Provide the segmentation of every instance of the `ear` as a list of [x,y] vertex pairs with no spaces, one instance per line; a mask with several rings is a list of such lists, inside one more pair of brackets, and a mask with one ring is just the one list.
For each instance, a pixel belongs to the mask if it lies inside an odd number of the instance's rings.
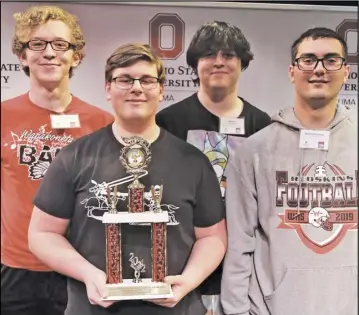
[[17,55],[18,58],[20,62],[23,67],[28,66],[28,63],[26,57],[25,51],[24,50],[21,54]]
[[78,53],[74,53],[73,58],[73,60],[71,66],[73,68],[75,68],[80,64],[81,60],[80,55]]
[[351,70],[349,65],[345,65],[345,66],[344,72],[345,70],[344,82],[342,83],[346,83],[349,77],[350,71]]
[[290,65],[288,69],[288,75],[291,82],[292,83],[294,83],[294,66],[292,65]]
[[110,82],[106,82],[105,85],[106,97],[107,101],[110,101],[111,99],[111,93],[110,95],[111,88],[111,84]]
[[164,91],[164,85],[161,83],[159,87],[160,89],[159,97],[159,101],[163,101],[164,97],[164,93],[163,95]]

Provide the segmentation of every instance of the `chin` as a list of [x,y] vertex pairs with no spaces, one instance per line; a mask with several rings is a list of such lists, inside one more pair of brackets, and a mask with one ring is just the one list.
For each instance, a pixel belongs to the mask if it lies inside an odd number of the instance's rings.
[[313,97],[309,98],[308,102],[309,106],[313,109],[320,109],[325,107],[329,102],[327,98],[325,97],[320,97],[316,96],[318,97]]
[[316,99],[323,99],[327,98],[327,95],[322,93],[313,93],[309,95],[309,98]]
[[322,93],[313,93],[309,95],[309,99],[321,101],[319,100],[327,100],[331,98],[326,94]]
[[45,75],[42,75],[38,77],[37,76],[38,81],[41,81],[47,83],[53,83],[60,82],[62,79],[63,78],[58,75],[49,75],[43,74]]
[[148,115],[131,114],[129,115],[123,116],[124,120],[136,122],[142,122],[146,121],[150,119]]
[[209,86],[213,89],[224,89],[228,87],[230,85],[223,83],[219,83],[221,84],[215,83],[217,84],[212,84]]

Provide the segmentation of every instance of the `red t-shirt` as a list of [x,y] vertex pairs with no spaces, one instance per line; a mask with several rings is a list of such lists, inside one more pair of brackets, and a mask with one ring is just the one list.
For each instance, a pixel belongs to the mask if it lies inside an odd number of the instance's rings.
[[57,114],[33,104],[27,93],[1,103],[1,263],[10,267],[38,271],[50,271],[51,269],[44,264],[30,252],[28,245],[28,229],[33,207],[32,200],[38,188],[45,173],[56,154],[61,148],[78,138],[95,131],[113,122],[114,118],[110,113],[87,103],[73,96],[72,101],[63,114],[78,114],[80,122],[80,128],[62,129],[51,129],[50,114]]

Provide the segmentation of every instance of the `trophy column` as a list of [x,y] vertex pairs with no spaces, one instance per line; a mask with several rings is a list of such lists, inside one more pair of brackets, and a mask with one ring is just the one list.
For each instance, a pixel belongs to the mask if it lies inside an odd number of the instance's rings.
[[136,173],[134,181],[128,186],[128,194],[129,198],[128,201],[128,208],[130,213],[135,213],[144,212],[144,185],[140,183],[138,179],[138,175]]
[[152,223],[152,280],[155,282],[163,282],[166,275],[166,242],[167,236],[166,238],[167,227],[166,223]]
[[[107,283],[109,284],[122,283],[122,269],[121,240],[121,225],[114,223],[105,223],[106,239],[106,258],[107,262],[106,266],[107,270]],[[107,198],[110,209],[109,213],[113,214],[117,213],[116,205],[117,201],[117,186],[114,187],[113,197],[111,197],[111,191],[109,187],[107,187]]]
[[[167,273],[166,267],[167,255],[167,246],[166,242],[167,238],[167,223],[151,223],[152,243],[152,282],[164,282],[164,279]],[[154,213],[162,213],[161,204],[163,186],[161,185],[159,190],[156,191],[152,185],[151,188],[151,192],[155,205]]]

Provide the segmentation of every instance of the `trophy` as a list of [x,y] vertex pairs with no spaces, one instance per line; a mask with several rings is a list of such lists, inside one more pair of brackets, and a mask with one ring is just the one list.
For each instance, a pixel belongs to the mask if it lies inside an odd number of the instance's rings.
[[[171,286],[163,281],[167,273],[167,222],[169,222],[169,216],[167,211],[162,211],[161,204],[163,185],[158,190],[151,186],[151,193],[155,206],[147,212],[144,208],[144,186],[139,180],[139,178],[148,174],[146,170],[151,158],[150,144],[142,138],[136,136],[128,138],[122,138],[126,145],[122,150],[120,160],[129,175],[131,182],[128,186],[128,200],[127,211],[117,211],[116,207],[117,199],[117,186],[114,186],[113,191],[107,186],[107,198],[110,210],[103,215],[102,221],[105,225],[106,233],[106,262],[107,286],[109,294],[104,300],[128,300],[147,299],[168,298],[173,296]],[[137,257],[131,252],[129,255],[128,260],[122,257],[121,230],[121,224],[146,224],[151,226],[152,245],[151,252],[152,262],[145,262],[141,257]],[[123,263],[128,263],[133,270],[133,279],[123,279]],[[152,266],[152,278],[142,278],[141,275],[150,263]]]

